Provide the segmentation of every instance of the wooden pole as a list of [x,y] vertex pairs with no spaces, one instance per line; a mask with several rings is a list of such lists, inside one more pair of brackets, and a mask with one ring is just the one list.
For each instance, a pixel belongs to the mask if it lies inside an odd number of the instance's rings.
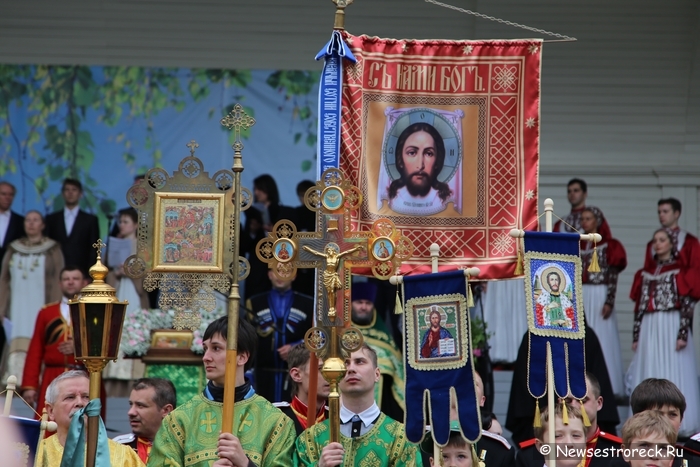
[[[554,382],[553,363],[551,346],[547,342],[546,355],[548,406],[548,437],[547,441],[550,448],[550,454],[555,451],[556,434],[555,423],[556,419],[555,414],[555,391]],[[546,232],[552,232],[553,228],[552,222],[553,204],[553,200],[549,198],[544,200],[545,220],[545,226]],[[556,455],[554,455],[546,461],[547,465],[551,467],[556,467]]]
[[[438,263],[440,251],[440,247],[437,243],[433,243],[430,245],[431,265],[431,273],[436,274],[439,270]],[[440,466],[444,465],[442,456],[442,452],[440,446],[436,443],[434,435],[433,437],[434,442],[433,445],[433,453],[434,465]],[[434,434],[434,426],[433,429]]]
[[16,389],[17,377],[11,374],[8,378],[6,388],[6,395],[3,416],[10,416],[13,396]]
[[[100,416],[99,414],[95,416],[89,416],[87,419],[87,436],[86,459],[86,467],[94,467],[96,462],[97,441]],[[91,400],[100,398],[101,388],[101,371],[89,371],[89,395]]]
[[316,420],[316,415],[317,409],[316,405],[318,378],[318,358],[315,352],[310,352],[309,364],[309,388],[307,404],[307,428],[309,428],[315,424]]

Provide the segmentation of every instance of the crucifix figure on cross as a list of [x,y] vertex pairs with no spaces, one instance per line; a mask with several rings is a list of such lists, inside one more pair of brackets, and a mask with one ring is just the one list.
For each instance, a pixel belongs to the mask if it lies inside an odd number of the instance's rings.
[[325,253],[317,251],[305,245],[301,248],[315,255],[325,258],[326,267],[323,273],[323,283],[326,290],[327,298],[329,306],[328,313],[328,318],[335,321],[336,313],[335,305],[336,301],[336,291],[342,288],[342,283],[338,271],[343,257],[365,248],[363,245],[358,246],[341,252],[339,246],[332,242],[326,243]]

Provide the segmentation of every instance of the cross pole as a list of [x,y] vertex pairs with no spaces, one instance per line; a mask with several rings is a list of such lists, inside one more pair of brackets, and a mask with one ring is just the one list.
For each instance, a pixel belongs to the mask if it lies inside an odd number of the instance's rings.
[[244,200],[242,196],[241,173],[244,169],[242,162],[242,153],[243,145],[241,141],[241,131],[252,127],[255,123],[255,119],[249,116],[240,104],[236,104],[230,113],[220,121],[226,128],[234,130],[234,155],[232,171],[234,172],[234,191],[233,195],[234,213],[234,236],[231,240],[233,253],[233,259],[231,267],[232,279],[230,291],[228,298],[228,318],[226,364],[224,383],[224,396],[222,422],[222,432],[233,433],[234,410],[237,364],[237,349],[240,297],[238,281],[241,274],[241,260],[239,256],[240,223],[241,209]]
[[[322,374],[331,386],[329,397],[330,438],[332,443],[339,441],[339,399],[338,384],[346,374],[345,357],[362,346],[363,340],[359,330],[350,327],[351,279],[351,269],[360,267],[371,271],[378,278],[387,279],[396,271],[401,261],[411,257],[413,246],[388,219],[378,219],[370,231],[352,232],[349,220],[351,211],[359,208],[362,198],[360,191],[344,178],[338,169],[327,169],[319,181],[305,193],[305,203],[308,208],[318,212],[316,232],[296,232],[296,227],[290,221],[282,220],[276,223],[267,238],[261,240],[256,247],[256,254],[261,261],[266,262],[279,278],[292,278],[298,268],[317,268],[316,319],[317,326],[308,331],[305,337],[306,347],[323,361]],[[315,419],[315,411],[308,415]],[[310,394],[309,399],[315,399],[315,394]],[[315,392],[315,385],[309,388]]]

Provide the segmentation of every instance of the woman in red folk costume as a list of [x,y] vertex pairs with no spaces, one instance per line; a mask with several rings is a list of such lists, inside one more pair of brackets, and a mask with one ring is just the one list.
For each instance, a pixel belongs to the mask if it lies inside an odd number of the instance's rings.
[[693,308],[683,305],[688,297],[697,300],[700,296],[700,278],[694,270],[679,263],[671,232],[666,229],[659,229],[654,233],[653,242],[655,264],[650,264],[636,273],[630,297],[636,302],[632,347],[635,353],[627,374],[627,388],[629,393],[645,378],[663,378],[672,381],[685,396],[687,405],[680,429],[679,436],[688,436],[700,430],[700,388],[698,384],[694,346],[691,335]]
[[[621,396],[625,395],[624,375],[617,319],[614,308],[619,273],[623,271],[627,265],[626,252],[621,243],[612,237],[610,230],[600,210],[594,207],[586,207],[581,214],[581,225],[586,234],[597,233],[601,235],[602,241],[596,244],[589,241],[581,241],[581,256],[583,267],[582,281],[583,285],[583,301],[587,325],[593,329],[599,338],[604,356],[614,394]],[[600,272],[588,272],[595,250],[597,250],[597,255]]]

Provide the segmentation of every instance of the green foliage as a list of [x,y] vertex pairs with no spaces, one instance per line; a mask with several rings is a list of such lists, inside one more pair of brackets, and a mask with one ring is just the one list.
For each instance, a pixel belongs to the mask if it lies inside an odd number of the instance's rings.
[[[94,142],[86,124],[86,118],[96,116],[98,124],[112,128],[125,123],[140,125],[147,131],[144,141],[133,141],[123,131],[110,138],[111,142],[121,145],[122,159],[132,174],[161,166],[163,156],[158,136],[154,128],[154,118],[166,109],[182,110],[191,101],[198,102],[210,95],[211,83],[222,83],[227,87],[246,88],[252,80],[251,72],[246,70],[151,68],[110,66],[101,68],[101,74],[87,66],[0,65],[0,176],[10,173],[18,173],[35,188],[37,195],[47,210],[62,208],[62,198],[49,189],[66,177],[78,178],[83,182],[84,194],[81,205],[97,214],[103,228],[119,203],[109,198],[91,172],[97,156]],[[269,76],[267,83],[285,97],[280,111],[291,105],[294,144],[303,142],[315,151],[316,138],[315,125],[309,94],[319,80],[320,72],[276,71]],[[151,163],[137,167],[137,159],[143,161],[143,150],[138,144],[143,144]],[[302,161],[302,171],[312,170],[312,158]],[[29,176],[29,166],[42,167],[39,176]],[[244,108],[250,116],[255,116],[255,109],[248,106]],[[251,130],[242,130],[242,138],[249,138]],[[212,118],[219,112],[211,108],[208,118]],[[232,103],[225,110],[224,115],[232,109]],[[244,96],[233,96],[238,102]]]
[[[317,120],[313,118],[312,105],[309,96],[314,87],[318,84],[320,77],[320,71],[279,70],[273,73],[267,78],[267,84],[284,95],[285,102],[292,105],[292,126],[301,127],[301,131],[296,131],[294,135],[294,143],[298,144],[305,135],[304,143],[313,150],[313,159],[316,159],[316,144],[317,140],[316,129]],[[301,165],[302,171],[306,172],[310,170],[313,165],[313,160],[303,160]],[[281,105],[280,110],[285,107]]]
[[487,339],[492,336],[492,333],[487,331],[487,323],[478,317],[473,317],[470,321],[472,348],[475,359],[476,360],[481,356],[487,345]]

